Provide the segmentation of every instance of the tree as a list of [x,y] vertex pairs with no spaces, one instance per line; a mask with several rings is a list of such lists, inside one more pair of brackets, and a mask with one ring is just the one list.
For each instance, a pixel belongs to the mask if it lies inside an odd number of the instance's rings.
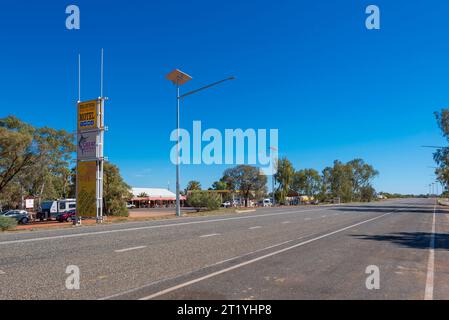
[[124,216],[128,216],[128,210],[126,206],[126,201],[132,197],[132,195],[130,192],[130,186],[126,184],[120,174],[119,170],[117,166],[108,162],[104,162],[104,180],[103,199],[104,213],[107,215]]
[[64,130],[57,130],[47,127],[37,128],[25,123],[13,116],[0,119],[0,199],[7,188],[12,189],[14,184],[19,186],[21,196],[32,195],[40,200],[44,197],[51,198],[62,198],[67,196],[69,187],[70,173],[69,167],[75,147],[73,143],[74,135],[68,133]]
[[361,187],[360,192],[360,200],[364,202],[370,202],[374,199],[376,195],[376,191],[375,190],[372,186],[368,185],[369,186],[365,186]]
[[338,197],[343,202],[348,202],[352,201],[353,191],[353,176],[352,169],[349,165],[345,164],[340,161],[336,160],[333,167],[332,167],[330,180],[331,184],[331,193],[333,197]]
[[[447,190],[449,185],[449,147],[438,148],[434,155],[433,154],[434,159],[438,166],[435,172],[440,183],[444,186],[445,190]],[[444,138],[449,141],[449,109],[443,109],[439,112],[435,112],[435,116],[439,127],[441,131]]]
[[292,164],[288,159],[284,157],[278,161],[277,166],[277,171],[275,175],[275,179],[278,183],[279,199],[281,203],[285,203],[285,198],[288,194],[292,183],[295,171]]
[[259,169],[255,167],[247,165],[241,165],[225,170],[223,177],[223,181],[227,181],[228,186],[233,186],[232,190],[239,191],[245,199],[245,205],[247,208],[251,196],[255,196],[258,194],[266,194],[267,189],[266,186],[267,180],[266,176],[261,173]]
[[201,190],[201,186],[200,182],[196,181],[189,181],[186,188],[186,193],[187,195],[187,191]]
[[226,182],[222,181],[215,181],[212,185],[212,190],[217,190],[215,191],[222,190],[227,190],[228,187]]
[[363,197],[367,195],[367,190],[372,191],[371,182],[379,173],[369,164],[365,163],[363,159],[355,159],[347,163],[351,167],[352,173],[353,194],[355,199],[363,201]]
[[138,198],[146,198],[150,196],[146,193],[144,192],[143,192],[137,195]]
[[321,184],[322,180],[319,172],[313,169],[306,169],[295,172],[292,183],[292,189],[298,193],[312,197],[315,197],[321,190]]

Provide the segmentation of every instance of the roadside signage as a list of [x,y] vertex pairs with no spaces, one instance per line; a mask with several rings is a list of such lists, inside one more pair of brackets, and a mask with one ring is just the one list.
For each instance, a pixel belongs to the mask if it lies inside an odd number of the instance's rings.
[[26,209],[34,209],[34,199],[26,199],[25,201],[25,205]]
[[82,102],[78,103],[78,131],[84,131],[92,129],[98,129],[97,109],[98,101],[96,100],[92,100],[90,101]]
[[77,136],[77,154],[78,160],[94,160],[97,156],[97,145],[98,133],[94,131],[92,132],[79,132]]
[[97,196],[96,192],[97,184],[97,161],[91,161],[89,162],[78,162],[77,192],[77,216],[86,217],[97,217]]

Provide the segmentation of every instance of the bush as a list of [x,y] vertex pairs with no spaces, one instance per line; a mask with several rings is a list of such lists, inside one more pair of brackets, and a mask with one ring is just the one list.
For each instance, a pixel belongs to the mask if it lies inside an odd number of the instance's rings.
[[0,230],[3,231],[14,229],[17,225],[17,221],[14,219],[6,217],[0,217]]
[[213,210],[217,210],[221,205],[221,198],[218,194],[212,193],[205,191],[193,191],[195,192],[191,192],[189,196],[187,201],[188,205],[192,207],[197,208],[197,211],[200,211],[201,208],[206,208],[211,211]]
[[210,211],[219,209],[221,205],[221,198],[218,194],[212,193],[207,193],[204,198],[205,202],[205,206],[206,206],[209,211],[210,209]]

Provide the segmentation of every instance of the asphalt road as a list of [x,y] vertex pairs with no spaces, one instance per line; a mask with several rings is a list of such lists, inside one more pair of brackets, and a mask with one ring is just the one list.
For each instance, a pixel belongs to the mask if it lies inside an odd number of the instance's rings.
[[[434,199],[388,200],[382,203],[316,207],[261,209],[251,213],[120,224],[15,234],[0,234],[0,299],[416,299],[449,299],[449,211],[436,205]],[[66,289],[67,266],[77,266],[80,271],[80,290]],[[379,289],[368,289],[366,283],[373,266],[379,271]]]

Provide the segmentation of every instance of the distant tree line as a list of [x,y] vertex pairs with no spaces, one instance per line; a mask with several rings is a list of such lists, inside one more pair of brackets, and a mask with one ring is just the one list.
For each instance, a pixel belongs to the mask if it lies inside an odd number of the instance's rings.
[[376,192],[372,184],[373,179],[379,174],[372,165],[368,164],[362,159],[355,159],[346,163],[336,160],[331,167],[327,167],[320,173],[314,169],[308,169],[296,170],[287,158],[283,158],[278,161],[275,177],[278,186],[274,195],[279,203],[285,203],[287,195],[291,192],[323,200],[334,198],[339,198],[341,202],[348,202],[357,201],[368,202],[374,199]]
[[[443,188],[443,195],[448,196],[449,176],[449,147],[442,147],[437,149],[433,156],[435,161],[437,165],[435,172],[438,181],[442,184]],[[435,112],[435,116],[439,127],[441,131],[444,138],[449,141],[449,109],[443,109],[439,112]]]
[[[341,202],[361,201],[366,202],[372,201],[376,197],[376,192],[372,184],[373,179],[380,173],[362,159],[355,159],[346,163],[336,160],[332,167],[326,167],[321,173],[314,169],[306,169],[296,170],[290,160],[284,157],[277,162],[277,171],[275,175],[276,187],[274,196],[278,203],[285,204],[287,197],[291,194],[304,195],[321,200],[340,198]],[[214,182],[209,190],[228,190],[232,193],[238,192],[245,199],[245,205],[248,205],[249,200],[261,199],[267,196],[267,177],[256,167],[245,165],[241,165],[225,170],[220,180]],[[185,193],[194,190],[201,190],[201,184],[197,181],[189,181]],[[224,201],[228,200],[232,195],[225,195]]]

